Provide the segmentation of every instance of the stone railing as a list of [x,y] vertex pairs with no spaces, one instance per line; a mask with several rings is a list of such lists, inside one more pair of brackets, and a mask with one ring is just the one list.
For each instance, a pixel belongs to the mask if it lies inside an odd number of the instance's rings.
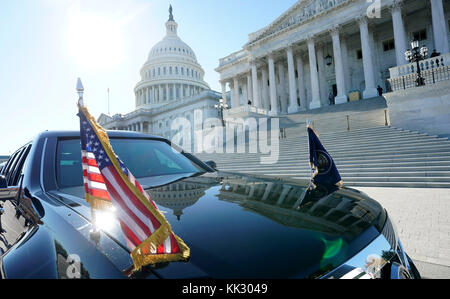
[[234,115],[245,113],[253,113],[258,114],[267,115],[270,113],[266,109],[254,107],[255,106],[243,105],[245,106],[240,106],[235,108],[227,109],[229,110],[224,110],[224,117],[234,117]]
[[244,50],[241,50],[221,59],[220,60],[219,67],[232,63],[246,57],[248,55],[248,51]]
[[[425,81],[425,85],[431,85],[435,83],[443,81],[450,80],[450,66],[442,66],[440,67],[427,69],[422,71],[421,74]],[[387,80],[390,82],[392,91],[402,90],[417,87],[416,82],[418,77],[416,73],[412,73],[398,77]]]
[[[420,61],[419,63],[421,71],[424,71],[438,68],[444,66],[450,65],[450,53],[449,53],[436,57]],[[398,66],[390,69],[390,77],[391,79],[411,74],[417,74],[417,63],[410,63],[404,65]]]

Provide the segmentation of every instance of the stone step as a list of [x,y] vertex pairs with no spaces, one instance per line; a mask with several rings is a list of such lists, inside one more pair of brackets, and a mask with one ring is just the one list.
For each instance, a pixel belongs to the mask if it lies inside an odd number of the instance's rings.
[[[414,141],[404,142],[396,141],[391,143],[387,144],[376,142],[369,144],[359,144],[361,143],[353,144],[345,144],[339,145],[331,143],[327,143],[323,142],[324,147],[330,152],[340,150],[340,151],[349,149],[354,150],[364,150],[368,148],[372,150],[377,149],[379,150],[384,149],[388,149],[390,150],[400,148],[414,147],[421,146],[421,147],[425,146],[434,147],[432,146],[441,147],[448,146],[446,147],[450,148],[450,141]],[[308,149],[308,145],[304,143],[300,143],[296,145],[294,144],[280,144],[279,150],[282,152],[284,151],[287,152],[295,150],[295,147]]]
[[[382,186],[388,183],[392,185],[398,185],[396,186],[404,185],[410,187],[414,185],[425,185],[429,187],[450,187],[450,179],[438,180],[431,178],[427,177],[423,178],[416,177],[406,178],[402,177],[398,178],[380,178],[376,177],[372,178],[342,177],[345,186],[349,185],[362,184],[366,185],[371,184],[374,186]],[[306,175],[281,175],[283,176],[278,175],[276,176],[283,177],[288,177],[294,179],[309,179],[310,177]],[[269,173],[265,175],[272,176]]]
[[[353,174],[357,176],[396,176],[441,176],[443,177],[450,176],[450,167],[442,168],[420,168],[416,167],[404,168],[389,167],[381,168],[344,168],[337,165],[339,172],[343,175]],[[284,172],[309,173],[311,168],[307,166],[299,167],[288,167],[272,166],[274,167],[242,166],[235,165],[227,166],[220,166],[219,164],[218,169],[225,171],[259,172],[283,173]]]
[[[324,143],[328,143],[332,142],[340,144],[353,143],[356,141],[363,143],[369,143],[375,140],[381,140],[386,142],[398,139],[402,141],[413,140],[427,140],[448,141],[448,138],[438,138],[433,136],[417,134],[413,133],[386,133],[381,134],[373,134],[351,135],[347,134],[342,136],[330,137],[326,137],[320,136],[320,140]],[[278,139],[280,144],[284,143],[289,144],[303,142],[307,141],[307,135],[301,135],[303,136],[292,137],[288,137],[284,139]],[[263,142],[266,144],[270,144],[271,140],[271,137],[263,138],[259,136],[255,138],[248,138],[247,141],[253,141]]]
[[[353,167],[350,165],[344,166],[337,164],[338,170],[343,173],[359,173],[361,172],[368,173],[409,172],[423,172],[436,171],[440,173],[445,172],[450,176],[450,162],[448,166],[420,167],[406,167],[390,165],[389,167]],[[290,166],[280,165],[276,164],[272,166],[260,165],[249,165],[245,166],[240,164],[231,165],[227,165],[219,166],[221,170],[233,169],[240,170],[261,170],[259,171],[272,170],[282,171],[289,170],[295,170],[301,172],[310,170],[310,167],[304,163],[304,165],[288,165]]]
[[[394,154],[386,156],[365,156],[361,155],[346,157],[339,157],[333,156],[334,161],[337,163],[363,164],[364,163],[397,163],[420,162],[450,161],[450,153],[446,152],[444,153],[429,153],[407,154],[396,156]],[[196,154],[202,160],[213,160],[217,162],[222,161],[226,164],[235,161],[243,162],[241,161],[259,163],[261,157],[266,155],[254,154]],[[282,156],[278,158],[278,163],[293,163],[305,161],[309,161],[309,154],[300,155],[296,154],[297,155]]]
[[[351,142],[355,142],[355,138],[359,144],[369,145],[375,143],[379,143],[380,141],[392,143],[393,142],[400,143],[405,142],[443,142],[449,143],[450,141],[446,138],[441,138],[431,137],[427,135],[423,136],[391,135],[382,136],[378,135],[372,135],[364,137],[358,137],[360,136],[345,138],[338,138],[334,139],[326,138],[320,138],[321,142],[325,144],[327,143],[340,144],[348,144]],[[279,139],[279,144],[284,145],[294,145],[303,144],[307,143],[307,135],[296,138]],[[270,145],[271,139],[256,138],[258,139],[249,139],[249,141],[254,141],[264,142]]]
[[[400,156],[408,154],[418,154],[426,152],[427,154],[434,153],[450,153],[450,146],[417,146],[415,147],[401,147],[395,148],[395,152],[392,152],[387,149],[383,148],[379,149],[362,149],[354,148],[346,150],[340,150],[327,149],[328,153],[335,159],[346,157],[351,157],[357,158],[361,156],[374,156],[372,157],[381,156]],[[271,151],[272,155],[278,154],[280,157],[287,156],[299,157],[309,156],[309,152],[305,149],[294,149],[279,151],[274,149]],[[242,154],[237,153],[231,155],[235,156],[233,159],[239,158],[239,155],[251,155],[244,158],[250,158],[252,154]],[[253,154],[256,157],[263,156],[267,156],[265,155]],[[217,156],[221,154],[217,154]]]
[[[389,139],[390,138],[398,137],[405,138],[414,138],[425,139],[436,138],[436,136],[430,136],[425,134],[415,133],[396,131],[383,131],[381,132],[368,132],[353,134],[349,132],[344,132],[344,134],[338,135],[333,135],[324,136],[319,133],[320,140],[345,141],[350,140],[354,140],[355,138],[369,140],[377,137],[377,140],[381,140],[385,138]],[[280,140],[285,141],[292,141],[301,140],[307,137],[307,134],[290,135],[286,134],[286,138]],[[258,139],[264,140],[262,137]]]
[[348,181],[344,181],[344,186],[351,187],[377,187],[400,188],[450,188],[450,183],[444,182],[424,182],[420,183],[416,182],[360,182]]

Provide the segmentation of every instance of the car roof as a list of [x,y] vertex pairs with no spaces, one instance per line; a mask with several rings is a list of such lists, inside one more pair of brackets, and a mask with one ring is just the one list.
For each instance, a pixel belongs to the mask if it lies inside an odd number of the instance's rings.
[[[127,131],[108,130],[107,132],[108,136],[114,138],[114,137],[129,138],[146,138],[163,139],[165,138],[159,136],[140,133]],[[39,138],[62,137],[79,137],[81,132],[77,131],[44,131],[38,135]]]

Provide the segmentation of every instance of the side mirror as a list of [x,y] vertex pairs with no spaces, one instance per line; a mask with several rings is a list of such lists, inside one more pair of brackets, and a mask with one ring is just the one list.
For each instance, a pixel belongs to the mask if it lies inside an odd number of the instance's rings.
[[211,160],[209,161],[208,161],[203,162],[208,165],[210,167],[215,170],[217,170],[217,166],[215,162]]
[[20,188],[16,187],[12,187],[8,188],[6,179],[4,176],[0,176],[0,199],[1,201],[10,200],[16,199],[19,193]]

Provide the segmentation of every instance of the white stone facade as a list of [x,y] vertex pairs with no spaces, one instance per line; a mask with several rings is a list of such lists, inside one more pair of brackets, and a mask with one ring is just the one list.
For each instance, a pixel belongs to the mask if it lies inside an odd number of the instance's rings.
[[433,49],[442,54],[449,53],[449,36],[450,2],[442,0],[300,0],[272,23],[258,31],[249,35],[249,41],[241,50],[221,59],[216,71],[220,73],[223,95],[230,89],[232,109],[226,115],[232,118],[234,111],[241,112],[243,107],[250,105],[258,109],[259,113],[273,116],[317,108],[329,105],[329,96],[332,92],[336,104],[348,102],[350,93],[359,92],[362,99],[378,96],[377,87],[381,86],[385,92],[390,90],[388,69],[407,64],[404,53],[410,46],[410,41],[417,39],[429,48],[431,53]]
[[[157,135],[171,139],[177,132],[171,129],[173,121],[178,118],[183,118],[192,122],[194,118],[194,111],[201,111],[203,120],[209,118],[218,116],[218,110],[213,107],[221,97],[220,93],[211,90],[209,86],[204,80],[204,71],[197,61],[194,51],[180,39],[177,33],[178,25],[175,21],[171,11],[169,19],[166,23],[166,36],[150,50],[148,59],[140,70],[141,80],[135,87],[135,102],[136,110],[128,114],[110,116],[103,114],[99,117],[99,123],[107,129],[133,131]],[[192,124],[192,135],[194,129]]]

